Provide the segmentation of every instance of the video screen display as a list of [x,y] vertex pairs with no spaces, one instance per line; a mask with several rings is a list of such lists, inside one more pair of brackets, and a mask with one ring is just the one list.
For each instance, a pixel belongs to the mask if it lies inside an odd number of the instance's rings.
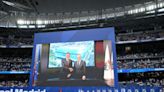
[[81,31],[77,31],[73,30],[71,31],[57,32],[37,33],[35,36],[34,42],[33,63],[33,70],[31,74],[30,84],[31,82],[32,86],[113,86],[117,86],[117,68],[116,59],[115,42],[114,29],[112,28],[100,28],[96,29],[88,29]]
[[81,56],[81,60],[85,61],[87,67],[90,66],[95,66],[94,57],[94,41],[81,41],[77,42],[66,42],[54,43],[50,43],[49,55],[49,59],[48,68],[57,68],[62,67],[62,61],[66,58],[66,54],[69,54],[70,58],[68,58],[72,61],[72,65],[73,67],[76,61],[77,63],[77,55],[80,54]]
[[34,69],[39,69],[35,71],[39,74],[35,76],[36,84],[36,85],[41,86],[66,86],[70,85],[74,86],[90,86],[94,85],[101,86],[103,85],[114,86],[114,74],[113,61],[113,57],[112,44],[110,40],[103,40],[99,41],[87,41],[69,42],[65,42],[45,44],[39,44],[36,49],[37,54],[35,58],[36,60],[36,64]]

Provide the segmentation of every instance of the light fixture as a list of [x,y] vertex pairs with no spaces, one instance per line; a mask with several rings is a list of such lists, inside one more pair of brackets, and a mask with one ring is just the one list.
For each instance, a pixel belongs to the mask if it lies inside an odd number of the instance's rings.
[[21,19],[19,19],[18,21],[17,19],[17,24],[21,24],[19,25],[25,24],[25,21]]
[[43,24],[43,21],[42,20],[38,20],[37,19],[36,24],[41,25],[39,24]]

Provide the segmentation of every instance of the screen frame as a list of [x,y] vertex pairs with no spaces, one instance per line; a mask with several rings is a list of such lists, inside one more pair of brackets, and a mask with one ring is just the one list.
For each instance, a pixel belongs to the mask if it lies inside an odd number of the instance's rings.
[[[72,30],[56,32],[51,32],[35,33],[34,36],[34,45],[32,57],[32,62],[30,74],[30,78],[29,85],[32,86],[33,86],[34,78],[33,80],[34,76],[33,78],[34,70],[33,71],[34,67],[34,63],[36,46],[38,44],[45,44],[57,42],[67,42],[70,37],[74,37],[69,40],[70,42],[77,41],[95,40],[111,40],[112,44],[113,56],[114,65],[113,63],[114,69],[114,87],[118,87],[118,77],[116,57],[116,49],[115,36],[114,27],[111,27],[107,28],[100,28],[88,29]],[[68,35],[70,36],[67,36]],[[68,37],[65,37],[66,36]]]

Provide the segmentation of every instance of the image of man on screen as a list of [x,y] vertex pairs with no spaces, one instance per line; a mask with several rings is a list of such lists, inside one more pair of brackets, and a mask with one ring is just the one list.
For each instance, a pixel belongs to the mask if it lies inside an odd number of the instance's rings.
[[79,80],[79,78],[83,80],[86,80],[86,65],[85,61],[81,60],[81,54],[77,54],[77,60],[74,65],[74,71],[75,69],[74,74],[75,78],[78,78]]
[[61,73],[61,77],[60,78],[64,79],[72,77],[71,76],[73,71],[72,64],[72,60],[70,58],[70,54],[68,51],[66,54],[66,58],[64,59],[62,59],[62,64]]

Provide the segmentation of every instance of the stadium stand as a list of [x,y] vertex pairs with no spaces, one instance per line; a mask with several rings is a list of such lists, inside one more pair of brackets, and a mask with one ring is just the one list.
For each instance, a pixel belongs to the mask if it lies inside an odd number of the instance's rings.
[[[39,13],[31,0],[29,0],[33,9],[34,8],[36,13],[27,13],[25,8],[19,7],[17,8],[20,9],[25,10],[24,12],[22,11],[8,10],[6,5],[4,3],[3,5],[7,11],[8,16],[3,13],[3,9],[0,10],[0,15],[1,19],[0,26],[0,87],[24,87],[28,86],[29,76],[30,66],[31,68],[32,57],[33,39],[34,33],[40,32],[57,31],[61,31],[79,29],[94,28],[115,27],[116,33],[117,60],[117,65],[118,69],[132,69],[155,68],[164,68],[164,21],[163,14],[164,0],[158,0],[147,2],[139,2],[135,5],[116,7],[108,9],[104,9],[99,11],[89,11],[89,10],[77,12],[64,12],[55,14]],[[150,72],[124,73],[118,73],[119,82],[121,86],[135,85],[138,86],[164,86],[164,75],[163,71],[148,71]],[[19,0],[14,0],[19,4]],[[36,20],[41,18],[45,20]],[[47,11],[49,9],[42,9]],[[16,9],[12,7],[11,9]],[[18,72],[23,72],[21,74]],[[4,18],[5,15],[7,18]],[[11,21],[11,23],[8,22]]]
[[163,80],[164,75],[163,72],[148,72],[146,73],[138,73],[124,74],[119,74],[123,77],[118,78],[120,79],[119,82],[122,86],[134,85],[139,86],[145,86],[143,85],[150,86],[164,86],[164,78]]

